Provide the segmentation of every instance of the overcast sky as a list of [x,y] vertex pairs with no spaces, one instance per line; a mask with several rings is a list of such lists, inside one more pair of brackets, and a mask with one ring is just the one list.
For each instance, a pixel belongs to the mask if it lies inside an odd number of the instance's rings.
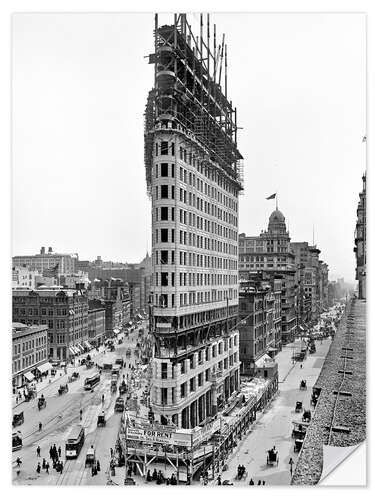
[[[153,69],[144,57],[153,51],[153,14],[18,14],[13,17],[13,254],[37,253],[41,246],[52,246],[55,251],[78,252],[81,259],[92,259],[99,255],[106,260],[139,262],[151,247],[150,201],[147,197],[143,156],[143,114],[148,92],[153,84]],[[315,241],[330,269],[330,279],[340,275],[354,282],[354,232],[358,199],[366,158],[365,144],[361,139],[366,133],[366,77],[365,16],[360,14],[211,14],[211,23],[216,22],[218,33],[225,32],[228,45],[228,77],[229,95],[238,110],[239,148],[245,159],[245,190],[240,199],[239,231],[254,236],[266,227],[275,203],[264,198],[277,190],[280,210],[285,214],[293,241],[312,241],[313,225],[315,229]],[[199,16],[191,13],[190,20],[195,26]],[[172,21],[173,16],[164,16],[163,20]]]

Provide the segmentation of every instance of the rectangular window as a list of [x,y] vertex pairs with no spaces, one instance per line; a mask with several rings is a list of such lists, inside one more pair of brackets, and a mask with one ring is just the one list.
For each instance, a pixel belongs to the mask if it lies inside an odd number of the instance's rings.
[[175,176],[175,165],[173,164],[171,164],[171,177],[174,178]]
[[163,221],[167,221],[168,219],[168,207],[161,207],[160,212],[160,220]]
[[168,364],[166,363],[161,363],[161,378],[163,379],[167,379],[167,372]]
[[161,177],[168,177],[168,163],[161,163]]
[[162,200],[164,197],[164,199],[168,198],[168,185],[163,185],[159,186],[161,187],[161,196]]
[[[174,156],[175,154],[175,143],[173,142],[171,142],[171,155]],[[171,176],[174,177],[174,175]]]
[[162,141],[161,144],[161,155],[168,155],[168,142],[166,141]]
[[160,230],[160,239],[161,243],[167,243],[168,241],[168,229],[164,228]]
[[161,272],[161,286],[168,286],[168,272]]
[[[162,250],[160,253],[160,264],[168,264],[168,251],[166,250]],[[158,263],[159,265],[159,262]]]

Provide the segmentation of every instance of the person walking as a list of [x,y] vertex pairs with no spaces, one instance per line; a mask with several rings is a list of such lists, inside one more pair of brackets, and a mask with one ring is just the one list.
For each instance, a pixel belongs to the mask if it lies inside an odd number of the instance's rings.
[[58,449],[58,455],[60,459],[61,456],[61,446],[59,446]]
[[39,422],[39,427],[38,425],[39,431],[40,433],[42,430],[42,424],[43,423]]
[[290,474],[292,477],[293,472],[293,468],[294,462],[292,458],[292,456],[289,461],[290,470]]
[[38,445],[36,450],[37,456],[38,457],[40,457],[40,453],[41,449],[39,445]]
[[53,448],[51,445],[49,452],[50,459],[52,460],[53,456]]
[[80,412],[80,421],[82,421],[82,409],[81,407],[79,414]]
[[22,465],[22,459],[21,461],[20,457],[17,457],[16,462],[18,468],[20,468],[21,463]]
[[249,482],[249,485],[254,485],[254,482],[252,478],[251,478]]
[[46,462],[45,469],[47,474],[49,474],[49,466],[50,468],[49,462]]
[[39,461],[36,469],[36,471],[39,475],[41,471],[41,466]]

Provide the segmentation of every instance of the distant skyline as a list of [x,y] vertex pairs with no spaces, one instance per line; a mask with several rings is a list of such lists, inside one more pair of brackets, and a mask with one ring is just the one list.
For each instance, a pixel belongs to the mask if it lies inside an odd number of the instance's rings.
[[[143,114],[148,92],[153,84],[153,69],[144,57],[153,52],[153,14],[14,14],[13,19],[13,173],[12,254],[36,254],[44,244],[59,252],[78,253],[81,259],[94,260],[98,254],[105,260],[139,262],[151,248],[151,205],[147,197],[143,156]],[[366,163],[366,144],[361,141],[366,132],[366,62],[364,14],[217,14],[211,14],[211,23],[216,23],[219,34],[225,32],[228,45],[228,79],[229,95],[238,110],[239,127],[238,146],[244,157],[245,190],[239,201],[239,234],[257,235],[266,228],[275,202],[264,199],[276,191],[293,241],[312,241],[315,227],[315,242],[330,270],[330,279],[343,276],[347,282],[355,282],[354,235],[357,205]],[[195,26],[199,16],[191,13],[188,18]],[[166,22],[172,22],[173,15],[163,15]]]

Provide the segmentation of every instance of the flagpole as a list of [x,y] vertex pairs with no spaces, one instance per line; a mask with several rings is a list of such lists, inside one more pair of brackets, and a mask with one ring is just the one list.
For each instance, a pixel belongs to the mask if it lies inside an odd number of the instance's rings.
[[275,201],[276,199],[276,210],[278,210],[278,196],[276,191]]

